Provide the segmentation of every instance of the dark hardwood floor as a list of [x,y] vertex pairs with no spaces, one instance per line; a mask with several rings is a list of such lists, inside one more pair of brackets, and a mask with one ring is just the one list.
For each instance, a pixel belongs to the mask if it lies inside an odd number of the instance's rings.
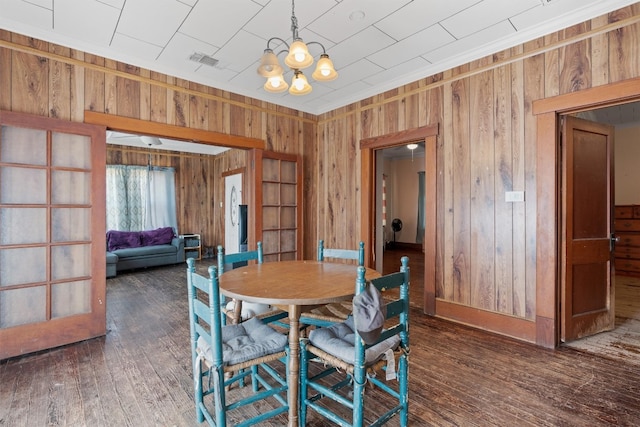
[[[103,337],[34,354],[0,361],[0,426],[195,426],[186,299],[185,266],[180,265],[120,274],[107,282],[107,311],[108,333]],[[410,397],[410,425],[422,426],[640,426],[640,369],[638,365],[569,348],[550,350],[423,315],[419,309],[413,308],[411,315]],[[324,426],[328,423],[312,415],[307,425]],[[284,417],[266,425],[285,426]],[[265,407],[257,406],[246,411],[261,411]],[[203,262],[198,267],[204,270],[208,264]],[[369,409],[379,406],[369,403]],[[399,425],[393,419],[389,425]]]
[[384,250],[383,257],[383,274],[388,274],[399,270],[401,265],[401,258],[406,255],[409,259],[410,275],[410,306],[422,309],[424,305],[424,254],[421,250],[399,244],[394,245],[396,246],[391,245]]

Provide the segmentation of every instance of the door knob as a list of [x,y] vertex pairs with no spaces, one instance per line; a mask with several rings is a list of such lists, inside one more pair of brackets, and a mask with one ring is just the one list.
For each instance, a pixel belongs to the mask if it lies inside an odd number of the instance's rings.
[[615,249],[615,245],[620,241],[620,237],[619,237],[612,233],[610,237],[610,251],[612,251],[612,253]]

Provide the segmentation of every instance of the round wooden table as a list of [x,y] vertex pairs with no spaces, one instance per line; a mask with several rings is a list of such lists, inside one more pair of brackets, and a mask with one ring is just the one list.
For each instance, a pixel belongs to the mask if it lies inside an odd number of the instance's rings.
[[[299,366],[299,321],[302,307],[322,305],[340,301],[354,297],[356,282],[356,265],[314,261],[282,261],[251,265],[224,272],[219,279],[221,294],[244,301],[279,306],[287,309],[290,323],[289,332],[290,358],[288,370],[288,382],[289,426],[298,426]],[[379,272],[368,268],[365,274],[367,280],[380,276]]]

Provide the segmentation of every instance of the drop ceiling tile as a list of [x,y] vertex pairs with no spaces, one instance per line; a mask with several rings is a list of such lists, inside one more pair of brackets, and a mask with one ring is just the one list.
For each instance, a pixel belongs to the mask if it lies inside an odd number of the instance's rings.
[[484,0],[468,8],[441,22],[444,28],[452,34],[455,38],[460,39],[525,11],[529,9],[540,5],[540,0]]
[[[388,88],[391,83],[391,87],[396,87],[401,86],[393,82],[399,77],[406,74],[410,74],[429,65],[429,62],[425,59],[421,57],[413,58],[405,62],[383,71],[375,74],[364,79],[363,80],[370,85],[374,86],[379,85],[383,85]],[[417,80],[426,77],[425,75],[420,75],[412,80]]]
[[[127,2],[122,12],[118,25],[117,32],[139,40],[145,41],[158,46],[165,46],[177,30],[191,10],[190,7],[175,0],[136,0]],[[140,19],[143,15],[145,19]]]
[[[557,0],[552,3],[529,9],[521,13],[510,18],[510,20],[517,30],[521,30],[535,27],[537,33],[542,34],[547,34],[554,31],[560,21],[563,28],[583,21],[593,15],[593,4],[587,6],[583,0]],[[549,14],[553,17],[549,20]]]
[[[48,30],[52,28],[53,24],[53,14],[52,10],[19,0],[0,0],[0,22],[2,28],[17,30],[25,27],[24,23],[31,27]],[[13,22],[9,20],[18,21]],[[22,23],[22,25],[16,25]]]
[[453,1],[412,1],[394,13],[384,18],[374,25],[398,41],[433,25],[478,2],[478,0],[457,0]]
[[247,67],[241,72],[237,73],[230,79],[231,83],[235,85],[238,84],[248,89],[246,90],[253,90],[257,88],[261,90],[266,80],[266,79],[258,74],[257,70],[259,63],[257,60],[255,63]]
[[253,34],[243,31],[239,31],[233,38],[216,52],[215,58],[221,61],[229,64],[229,68],[236,72],[240,72],[260,59],[263,51],[257,53],[247,52],[247,46],[261,46],[263,40]]
[[425,53],[446,45],[456,40],[438,24],[436,24],[382,50],[367,57],[369,60],[383,68],[388,69],[393,67],[398,64],[419,56]]
[[[335,90],[327,86],[310,78],[309,81],[313,89],[311,95],[314,95],[308,101],[314,101],[321,98],[326,96]],[[289,95],[292,96],[294,95]]]
[[260,6],[249,0],[219,0],[215,1],[199,1],[180,28],[180,32],[202,41],[213,45],[223,47],[238,31],[238,29],[244,25],[260,10]]
[[336,70],[343,68],[360,59],[376,52],[394,43],[394,39],[390,37],[374,27],[369,27],[329,49],[328,52]]
[[[368,26],[373,24],[407,4],[409,0],[396,1],[380,0],[344,0],[328,11],[308,26],[311,30],[330,39],[336,44],[361,31]],[[364,12],[364,16],[360,19],[351,19],[357,12]]]
[[97,1],[86,1],[78,2],[74,0],[56,0],[55,6],[54,23],[54,27],[57,32],[88,42],[96,43],[102,47],[109,46],[114,34],[114,29],[117,24],[120,11],[116,8]]
[[[515,34],[515,30],[508,20],[506,20],[483,30],[477,32],[469,36],[422,55],[422,57],[433,63],[437,63],[443,60],[441,71],[452,67],[451,63],[462,64],[503,49],[492,49],[491,44]],[[480,49],[485,45],[485,50]]]
[[[350,102],[355,102],[356,100],[363,99],[362,93],[370,90],[372,86],[361,80],[359,80],[349,84],[349,86],[340,89],[340,96],[350,99]],[[334,91],[318,99],[320,102],[313,103],[316,107],[325,110],[329,106],[329,111],[334,108],[330,106],[336,102]]]
[[119,33],[116,33],[113,38],[111,45],[112,48],[124,51],[126,51],[128,56],[134,61],[145,60],[151,61],[156,59],[160,55],[162,48],[158,46],[142,41],[130,37]]
[[[258,13],[257,12],[245,26],[244,29],[266,40],[276,36],[289,42],[292,37],[291,24],[291,2],[279,0],[269,1]],[[315,0],[311,1],[299,1],[295,6],[295,15],[298,22],[299,32],[304,40],[303,30],[312,22],[322,15],[327,10],[333,7],[337,4],[336,0]]]
[[195,76],[204,77],[212,79],[218,86],[214,85],[214,87],[224,88],[225,87],[229,87],[228,82],[234,78],[237,74],[237,72],[228,69],[208,66],[204,65],[200,65],[194,73]]
[[91,1],[98,1],[106,4],[121,10],[124,6],[125,0],[88,0]]
[[324,83],[329,87],[335,89],[342,89],[354,83],[362,80],[383,70],[382,68],[371,62],[365,59],[363,59],[348,66],[341,70],[338,79],[333,81]]
[[24,0],[28,3],[34,4],[34,5],[45,8],[51,10],[53,10],[53,0]]
[[195,39],[178,31],[169,42],[160,54],[158,58],[158,62],[192,71],[198,68],[202,64],[188,60],[190,56],[195,53],[201,53],[207,55],[214,56],[219,48]]
[[[301,29],[299,32],[299,36],[308,46],[309,52],[317,59],[322,52],[322,48],[314,43],[319,43],[323,45],[326,51],[332,50],[335,45],[332,41],[325,38],[307,29]],[[280,57],[282,60],[284,57],[284,53]],[[263,47],[266,47],[266,43],[263,43]],[[282,45],[282,48],[286,48],[286,46]],[[277,50],[273,50],[277,52]]]

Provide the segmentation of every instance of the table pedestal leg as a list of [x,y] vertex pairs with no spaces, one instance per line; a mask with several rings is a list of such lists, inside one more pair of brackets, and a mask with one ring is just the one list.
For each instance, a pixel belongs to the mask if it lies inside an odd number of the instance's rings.
[[300,349],[299,345],[299,330],[300,306],[294,305],[290,305],[288,310],[289,320],[289,336],[290,354],[288,380],[289,394],[288,392],[289,415],[289,427],[298,427],[298,411],[299,389],[299,353]]

